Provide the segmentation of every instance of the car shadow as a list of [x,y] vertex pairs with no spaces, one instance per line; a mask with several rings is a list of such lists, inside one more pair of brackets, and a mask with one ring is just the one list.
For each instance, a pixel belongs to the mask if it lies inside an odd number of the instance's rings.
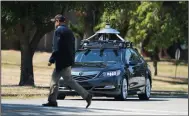
[[[134,95],[136,96],[128,96],[128,98],[124,101],[131,101],[136,102],[134,101],[139,102],[144,102],[159,101],[169,101],[169,99],[164,99],[167,98],[173,98],[178,99],[176,98],[188,99],[188,94],[174,95],[162,95],[154,94],[156,95],[151,95],[151,98],[148,100],[139,100],[138,96]],[[94,96],[93,101],[118,101],[120,100],[116,100],[112,97],[95,97]],[[84,100],[81,98],[64,98],[67,100]]]
[[[136,99],[132,98],[133,99],[126,99],[125,101],[138,102],[145,102],[158,101],[168,101],[170,100],[164,99],[155,99],[143,100],[139,100],[137,97]],[[107,99],[109,100],[105,99],[92,99],[95,101],[119,101],[124,102],[124,101],[112,99]]]
[[[136,97],[137,98],[129,98],[124,101],[118,100],[113,99],[115,98],[94,98],[91,100],[96,101],[117,101],[124,102],[128,101],[135,102],[145,102],[158,101],[170,101],[167,99],[158,99],[158,98],[146,100],[140,100]],[[69,100],[82,100],[84,99],[80,99],[76,98],[75,99],[69,98],[65,99],[67,98],[64,99]]]

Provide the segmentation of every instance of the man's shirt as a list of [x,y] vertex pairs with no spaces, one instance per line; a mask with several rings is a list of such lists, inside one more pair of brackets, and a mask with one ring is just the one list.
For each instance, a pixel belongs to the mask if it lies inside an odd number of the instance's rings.
[[73,34],[71,30],[64,25],[62,25],[60,26],[56,29],[54,33],[52,45],[53,45],[52,47],[52,51],[53,51],[51,56],[49,60],[49,62],[54,63],[55,63],[56,67],[56,70],[59,71],[63,68],[70,66],[72,66],[74,64],[75,54],[75,39]]

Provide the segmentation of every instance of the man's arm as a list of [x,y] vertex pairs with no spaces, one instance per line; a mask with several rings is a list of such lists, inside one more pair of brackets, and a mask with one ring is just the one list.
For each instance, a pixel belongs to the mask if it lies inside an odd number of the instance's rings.
[[49,63],[53,64],[54,63],[55,63],[57,55],[57,53],[59,50],[59,46],[58,46],[60,42],[61,32],[62,34],[62,29],[61,28],[57,28],[54,33],[53,42],[52,50],[53,50],[52,54],[49,60]]
[[49,63],[53,64],[54,63],[55,63],[56,52],[53,52],[51,55],[50,59],[49,57]]
[[56,59],[56,55],[58,50],[57,44],[58,44],[59,37],[58,32],[56,29],[53,36],[52,47],[52,51],[53,51],[50,58],[49,59],[49,65],[48,63],[49,66],[54,63],[55,63]]

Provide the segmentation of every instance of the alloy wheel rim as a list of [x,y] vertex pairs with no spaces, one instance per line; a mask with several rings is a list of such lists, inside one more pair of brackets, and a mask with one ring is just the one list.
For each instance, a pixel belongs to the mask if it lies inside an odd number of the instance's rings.
[[146,84],[146,94],[148,98],[150,97],[151,89],[150,81],[151,80],[147,79]]
[[124,99],[126,99],[127,95],[127,84],[126,79],[123,79],[122,90],[122,94]]

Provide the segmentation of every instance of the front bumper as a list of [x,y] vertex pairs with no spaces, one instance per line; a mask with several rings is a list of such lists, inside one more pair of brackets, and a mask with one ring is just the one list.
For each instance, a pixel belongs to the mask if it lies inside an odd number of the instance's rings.
[[[89,92],[96,96],[115,96],[120,94],[120,78],[122,78],[118,76],[114,76],[112,77],[106,77],[100,78],[102,77],[97,77],[93,79],[88,80],[79,82],[80,81],[76,81]],[[77,92],[76,92],[69,87],[65,85],[67,84],[62,80],[60,80],[60,82],[59,93],[63,93],[67,95],[77,95]]]

